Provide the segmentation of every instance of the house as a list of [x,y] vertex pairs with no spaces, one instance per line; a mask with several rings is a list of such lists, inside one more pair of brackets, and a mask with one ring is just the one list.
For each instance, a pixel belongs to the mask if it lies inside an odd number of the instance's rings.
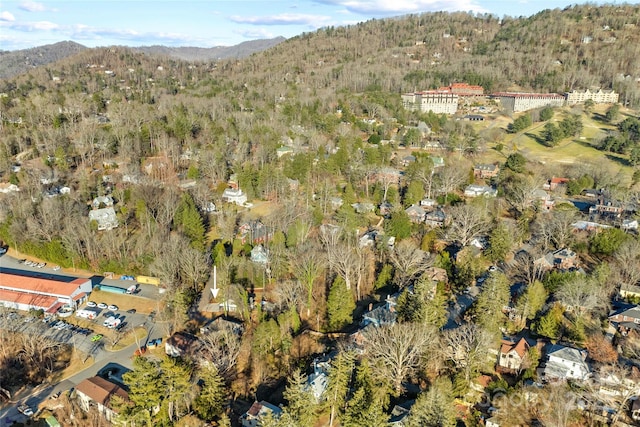
[[371,203],[366,202],[368,203],[357,203],[351,204],[351,205],[358,214],[364,214],[372,212],[375,210],[375,206]]
[[498,164],[479,164],[474,166],[473,174],[475,178],[482,179],[486,179],[496,177],[500,171],[500,168]]
[[278,419],[282,412],[282,409],[268,402],[264,401],[257,402],[256,400],[252,405],[247,412],[242,415],[239,420],[242,427],[257,427],[261,426],[261,419],[269,414]]
[[523,368],[523,363],[528,353],[530,347],[527,341],[523,337],[519,341],[515,342],[503,340],[498,356],[498,367],[508,372],[517,373]]
[[343,204],[343,199],[339,197],[331,197],[329,201],[330,201],[332,208],[332,209],[336,210],[340,208]]
[[18,186],[12,183],[4,182],[5,183],[0,183],[0,193],[2,193],[7,194],[7,193],[20,191]]
[[631,415],[632,419],[636,421],[640,421],[640,398],[636,398],[633,402],[631,406]]
[[446,224],[447,218],[446,214],[442,210],[438,209],[433,211],[425,213],[424,219],[424,223],[432,227],[442,227]]
[[97,209],[107,207],[111,207],[114,205],[114,201],[112,197],[109,195],[105,195],[107,196],[99,196],[93,199],[92,203],[91,204],[93,209]]
[[176,332],[170,337],[165,341],[165,353],[172,357],[180,357],[184,355],[189,352],[197,340],[197,338],[191,335],[184,332]]
[[549,253],[534,261],[535,264],[547,270],[555,268],[562,270],[567,270],[578,267],[578,258],[576,253],[567,248],[563,248]]
[[431,158],[433,165],[434,168],[444,167],[445,166],[445,162],[443,157],[436,156],[432,156]]
[[491,197],[497,197],[497,190],[489,186],[485,186],[472,184],[466,187],[463,194],[467,197],[476,197],[480,196]]
[[236,205],[243,206],[248,201],[246,194],[239,188],[228,188],[224,190],[222,196],[222,200],[228,203],[235,203]]
[[542,189],[537,189],[532,194],[534,199],[540,203],[538,206],[544,210],[551,210],[555,206],[555,202],[552,198],[550,194],[546,191]]
[[320,403],[328,385],[330,365],[329,360],[323,361],[315,359],[313,363],[313,372],[308,376],[307,383],[307,389],[311,391],[317,403]]
[[539,368],[539,374],[545,381],[562,380],[584,380],[590,376],[590,369],[586,361],[587,354],[586,350],[573,348],[558,344],[553,344],[548,346],[546,353],[546,357],[544,367]]
[[407,155],[402,158],[402,165],[406,167],[407,166],[410,164],[415,162],[416,161],[416,157],[412,155]]
[[294,152],[293,148],[292,148],[288,146],[283,146],[276,149],[276,151],[277,157],[280,158],[284,156],[284,155],[291,154]]
[[485,420],[485,427],[501,427],[501,425],[498,421],[496,417],[492,417]]
[[420,202],[420,206],[426,209],[433,209],[437,207],[438,206],[438,202],[434,199],[428,198],[423,198]]
[[640,298],[640,286],[623,284],[620,289],[619,291],[619,295],[623,298]]
[[610,313],[608,317],[609,321],[617,325],[617,329],[624,335],[631,330],[640,330],[640,306],[636,305],[634,306],[627,306]]
[[405,208],[405,212],[411,221],[415,223],[423,223],[425,218],[426,213],[424,209],[420,206],[416,205],[413,205],[406,209]]
[[263,265],[267,265],[269,257],[269,251],[261,244],[260,244],[252,248],[250,255],[251,262],[257,263]]
[[389,427],[405,427],[407,418],[410,414],[411,408],[415,402],[415,400],[411,400],[395,405],[391,412],[388,424]]
[[390,216],[392,212],[393,208],[393,205],[387,201],[383,201],[379,206],[379,214],[384,217]]
[[571,179],[560,177],[552,177],[551,179],[547,181],[548,182],[543,185],[543,190],[553,191],[557,190],[560,187],[566,187],[566,186],[570,180]]
[[589,215],[597,215],[602,218],[606,218],[615,219],[620,217],[624,210],[623,206],[619,203],[616,203],[609,200],[605,200],[603,197],[599,197],[596,205],[589,207]]
[[603,229],[611,228],[611,226],[594,222],[581,220],[571,224],[572,228],[573,226],[573,231],[585,231],[589,232],[596,231]]
[[258,220],[253,220],[242,224],[239,228],[239,234],[242,244],[250,243],[254,245],[267,243],[273,236],[273,233],[265,224]]
[[116,413],[111,406],[111,397],[118,396],[125,400],[128,400],[128,393],[123,389],[117,385],[99,376],[94,376],[81,381],[76,387],[76,396],[81,408],[85,411],[89,411],[90,407],[95,406],[99,412],[109,421],[115,418]]
[[384,304],[372,309],[370,305],[370,310],[364,314],[361,324],[364,327],[371,325],[378,327],[382,326],[395,324],[397,319],[397,314],[395,308],[395,302],[392,297],[388,297]]
[[621,225],[621,229],[626,230],[638,230],[638,221],[634,219],[627,219],[623,220]]
[[118,227],[119,223],[116,213],[113,207],[112,206],[104,208],[89,210],[89,222],[95,221],[97,225],[97,230],[110,230],[114,228]]
[[376,239],[378,234],[378,232],[374,230],[370,231],[368,231],[363,234],[359,239],[359,247],[363,248],[366,247],[371,247],[375,246]]

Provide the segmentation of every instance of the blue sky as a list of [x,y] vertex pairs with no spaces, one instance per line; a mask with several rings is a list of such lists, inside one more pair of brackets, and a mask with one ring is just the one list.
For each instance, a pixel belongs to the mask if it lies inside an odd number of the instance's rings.
[[544,9],[562,8],[576,2],[560,0],[300,0],[296,1],[254,0],[221,1],[217,0],[132,0],[128,1],[86,0],[45,1],[17,0],[0,0],[0,50],[22,49],[70,39],[88,47],[119,45],[135,46],[150,45],[214,47],[234,45],[249,40],[280,36],[289,37],[328,26],[346,25],[377,18],[432,11],[463,11],[486,12],[501,16],[528,16]]

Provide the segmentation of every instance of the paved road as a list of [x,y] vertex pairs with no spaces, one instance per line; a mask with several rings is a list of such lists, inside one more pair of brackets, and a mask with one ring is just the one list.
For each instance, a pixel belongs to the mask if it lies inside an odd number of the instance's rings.
[[[133,368],[131,357],[136,347],[135,343],[117,352],[109,352],[103,347],[107,344],[108,336],[97,342],[91,342],[92,333],[85,335],[69,330],[58,330],[51,327],[51,322],[46,323],[36,319],[31,319],[25,312],[19,312],[12,314],[6,311],[0,319],[0,328],[17,332],[29,333],[50,338],[62,343],[70,344],[76,347],[83,353],[93,357],[94,363],[87,362],[87,368],[72,376],[56,384],[42,384],[29,390],[18,396],[13,396],[12,402],[0,406],[0,422],[12,421],[24,422],[27,418],[16,410],[17,406],[23,403],[28,404],[34,410],[44,401],[58,391],[62,392],[73,388],[83,380],[93,376],[108,366],[119,365],[127,369]],[[86,277],[86,275],[77,275],[59,270],[53,270],[53,265],[48,265],[42,268],[32,267],[19,263],[17,259],[5,254],[0,257],[0,268],[5,271],[45,278],[55,278],[61,280],[72,280],[77,277]],[[155,321],[144,314],[117,313],[126,320],[130,326],[143,326],[148,332],[147,337],[141,341],[141,345],[146,345],[148,340],[164,337],[164,331]],[[91,276],[92,284],[107,284],[126,288],[134,282],[106,279],[101,276]],[[150,285],[139,285],[141,289],[139,296],[155,299],[159,298],[158,287]],[[94,321],[96,325],[102,323],[105,315],[109,314],[108,310],[102,310],[99,315]],[[0,427],[6,424],[0,423]]]

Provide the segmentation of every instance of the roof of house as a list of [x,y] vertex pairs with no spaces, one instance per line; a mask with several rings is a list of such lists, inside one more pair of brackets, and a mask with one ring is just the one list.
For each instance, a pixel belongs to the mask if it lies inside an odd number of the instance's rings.
[[187,349],[197,339],[193,336],[182,332],[177,332],[167,339],[166,344],[174,347],[179,349],[183,351]]
[[90,279],[78,278],[70,282],[26,276],[17,275],[3,272],[0,272],[0,288],[20,291],[54,295],[64,295],[69,296],[81,286],[86,283]]
[[522,359],[528,351],[529,345],[527,341],[523,337],[517,342],[516,343],[509,341],[503,340],[500,351],[501,353],[506,354],[514,350]]
[[547,356],[562,359],[566,361],[578,363],[584,363],[586,356],[586,351],[573,348],[557,344],[550,346],[547,351]]
[[640,319],[640,306],[635,305],[637,306],[630,307],[626,307],[613,312],[609,315],[609,318],[616,316],[625,316],[630,318],[639,319]]
[[123,389],[117,385],[99,376],[96,376],[85,379],[76,386],[76,391],[85,395],[93,401],[107,406],[112,396],[117,395],[124,399],[128,399],[128,393]]
[[250,408],[246,413],[248,415],[254,417],[258,417],[264,415],[269,412],[273,413],[277,415],[281,413],[281,409],[278,407],[270,403],[263,400],[259,402],[254,402]]

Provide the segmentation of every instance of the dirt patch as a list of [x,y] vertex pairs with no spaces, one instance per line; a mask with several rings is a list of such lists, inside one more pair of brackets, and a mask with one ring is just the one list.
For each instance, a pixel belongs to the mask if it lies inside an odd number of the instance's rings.
[[117,306],[121,312],[131,309],[135,309],[139,313],[148,314],[152,311],[157,311],[162,308],[157,301],[128,294],[117,294],[94,289],[91,294],[90,299],[97,303],[113,304]]

